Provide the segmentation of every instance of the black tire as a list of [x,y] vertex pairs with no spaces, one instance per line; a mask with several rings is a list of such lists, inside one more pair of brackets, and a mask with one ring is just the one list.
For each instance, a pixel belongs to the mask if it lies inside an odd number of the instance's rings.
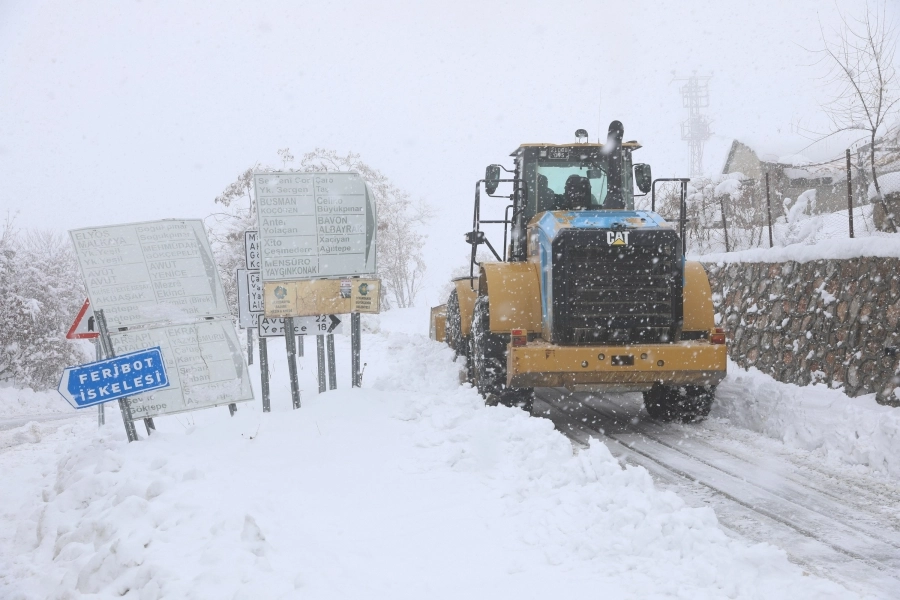
[[509,335],[491,333],[489,326],[489,304],[487,296],[480,296],[475,303],[471,336],[471,360],[474,383],[487,404],[500,404],[519,407],[530,413],[533,405],[533,388],[510,388],[506,387],[507,371],[507,348],[509,341]]
[[688,385],[673,387],[656,383],[651,390],[643,393],[644,399],[644,405],[651,418],[665,422],[677,420],[687,423],[701,421],[709,414],[714,397],[715,387],[711,386],[704,386]]
[[457,357],[467,351],[467,347],[463,346],[463,341],[461,331],[461,314],[457,290],[455,288],[448,297],[446,312],[446,336],[448,344],[455,352]]
[[677,389],[657,383],[650,390],[643,392],[644,406],[650,417],[658,421],[669,422],[673,420],[678,416],[679,410],[679,397]]
[[684,385],[686,397],[682,401],[682,411],[681,418],[684,423],[701,421],[707,417],[711,409],[712,404],[715,397],[715,386],[702,386]]

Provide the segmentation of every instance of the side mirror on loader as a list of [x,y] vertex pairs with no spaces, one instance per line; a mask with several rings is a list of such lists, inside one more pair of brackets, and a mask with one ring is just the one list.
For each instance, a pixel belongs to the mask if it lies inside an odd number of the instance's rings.
[[501,177],[501,169],[499,165],[494,164],[487,166],[485,174],[485,189],[488,195],[494,194],[494,193],[499,185],[499,181]]
[[633,165],[636,185],[641,192],[645,194],[651,190],[652,180],[650,164],[640,163]]

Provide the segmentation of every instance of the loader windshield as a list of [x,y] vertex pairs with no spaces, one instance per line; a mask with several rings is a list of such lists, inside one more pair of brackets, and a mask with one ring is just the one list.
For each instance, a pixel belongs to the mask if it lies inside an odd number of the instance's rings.
[[[555,210],[594,210],[621,209],[632,210],[634,206],[630,168],[631,164],[630,153],[626,153],[623,160],[614,161],[603,155],[596,155],[587,159],[565,160],[538,158],[526,171],[530,196],[528,204],[529,217],[541,212]],[[612,169],[623,163],[619,173],[611,173]]]

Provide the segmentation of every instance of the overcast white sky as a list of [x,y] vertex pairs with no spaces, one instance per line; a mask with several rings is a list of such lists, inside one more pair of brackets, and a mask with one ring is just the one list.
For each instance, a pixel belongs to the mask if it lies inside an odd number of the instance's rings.
[[[712,74],[710,114],[716,134],[707,147],[706,169],[718,170],[732,138],[747,140],[763,153],[794,154],[809,142],[792,132],[792,124],[826,127],[819,105],[827,94],[815,80],[822,72],[803,48],[820,46],[819,20],[828,29],[837,25],[837,10],[856,15],[865,7],[863,1],[784,0],[625,2],[302,2],[298,1],[220,2],[0,0],[0,172],[3,176],[0,211],[16,213],[19,227],[71,228],[166,218],[203,218],[215,209],[212,199],[243,170],[256,162],[278,165],[277,149],[289,146],[296,156],[317,146],[355,152],[436,210],[427,248],[432,290],[467,253],[461,234],[470,226],[474,182],[491,162],[502,162],[523,141],[572,141],[574,129],[585,127],[594,139],[614,118],[624,122],[627,137],[645,144],[638,157],[653,166],[655,176],[687,176],[690,162],[678,125],[686,115],[672,74]],[[834,141],[806,152],[816,159],[841,153],[846,141]],[[899,2],[888,7],[896,20]]]

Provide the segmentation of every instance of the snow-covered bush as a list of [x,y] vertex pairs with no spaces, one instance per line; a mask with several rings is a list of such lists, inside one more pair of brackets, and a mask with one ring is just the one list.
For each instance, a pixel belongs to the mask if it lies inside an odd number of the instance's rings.
[[67,366],[84,362],[83,345],[65,339],[66,332],[86,297],[77,264],[68,239],[56,233],[32,230],[23,233],[14,229],[12,220],[8,218],[0,232],[0,381],[10,382],[19,387],[31,387],[35,389],[47,389],[57,386],[62,370]]

